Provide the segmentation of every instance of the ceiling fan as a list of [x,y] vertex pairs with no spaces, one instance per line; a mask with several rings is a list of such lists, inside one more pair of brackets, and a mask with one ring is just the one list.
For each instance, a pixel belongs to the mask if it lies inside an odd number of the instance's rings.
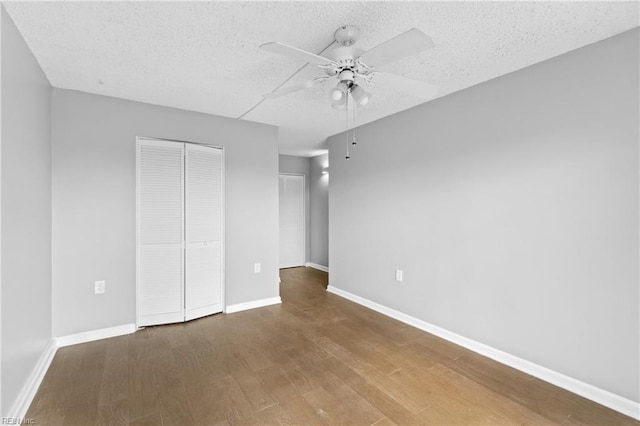
[[343,109],[347,107],[349,95],[357,105],[362,106],[369,102],[370,94],[360,85],[363,81],[372,86],[376,84],[392,86],[398,90],[425,99],[433,98],[437,93],[437,87],[427,82],[412,79],[385,71],[379,67],[405,57],[414,55],[435,45],[431,38],[416,28],[411,29],[367,51],[354,46],[360,34],[360,29],[346,25],[335,30],[334,39],[338,46],[323,56],[278,42],[263,43],[260,48],[266,51],[286,56],[317,65],[326,74],[305,82],[288,85],[263,95],[264,99],[273,99],[315,86],[332,79],[338,80],[331,92],[331,103],[334,108]]

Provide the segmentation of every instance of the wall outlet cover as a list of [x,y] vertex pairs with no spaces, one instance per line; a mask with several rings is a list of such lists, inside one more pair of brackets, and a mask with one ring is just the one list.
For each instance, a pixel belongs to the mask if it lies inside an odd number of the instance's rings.
[[95,284],[94,288],[95,294],[104,294],[106,290],[106,281],[102,280],[100,281],[96,281]]

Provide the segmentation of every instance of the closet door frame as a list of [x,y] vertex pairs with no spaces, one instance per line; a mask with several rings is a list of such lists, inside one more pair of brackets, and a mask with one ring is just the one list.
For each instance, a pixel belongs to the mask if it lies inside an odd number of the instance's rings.
[[[221,196],[222,200],[221,223],[221,289],[222,313],[226,313],[227,309],[226,296],[226,195],[225,150],[223,146],[219,145],[153,137],[136,136],[135,150],[136,154],[135,163],[135,173],[136,179],[135,183],[136,197],[135,235],[136,239],[136,256],[135,260],[136,274],[135,284],[136,328],[140,328],[145,326],[140,326],[140,296],[139,281],[140,267],[139,263],[140,257],[140,229],[139,225],[140,217],[140,185],[139,187],[140,176],[139,159],[141,142],[170,142],[196,145],[219,149],[221,150]],[[183,231],[183,293],[182,297],[183,309],[183,315],[187,314],[185,311],[184,278],[185,270],[184,253],[186,245],[185,241],[184,224],[185,216],[184,168],[185,160],[183,155]]]

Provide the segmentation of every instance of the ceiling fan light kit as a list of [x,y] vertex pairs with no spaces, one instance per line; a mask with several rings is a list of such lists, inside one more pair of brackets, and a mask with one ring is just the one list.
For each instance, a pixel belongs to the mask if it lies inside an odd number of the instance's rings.
[[353,99],[357,105],[362,106],[367,105],[370,99],[371,95],[364,89],[358,85],[354,85],[351,89],[351,94]]
[[346,82],[340,81],[331,92],[332,104],[344,104],[349,91],[349,88]]
[[[433,42],[426,34],[415,28],[409,30],[367,51],[354,46],[360,34],[360,30],[353,26],[345,25],[338,28],[334,33],[336,47],[323,56],[277,42],[265,43],[259,47],[263,50],[301,60],[318,66],[327,75],[318,77],[304,83],[298,83],[279,88],[263,96],[264,99],[272,99],[312,87],[333,78],[337,79],[337,84],[330,92],[331,106],[336,109],[346,110],[347,140],[349,140],[349,96],[353,102],[353,145],[355,145],[355,117],[357,107],[367,105],[372,95],[362,87],[362,82],[372,86],[377,75],[383,75],[383,82],[393,84],[395,88],[408,94],[426,99],[434,97],[438,89],[429,83],[386,72],[377,71],[376,67],[416,54],[434,46]],[[347,154],[346,159],[350,158],[347,142]]]

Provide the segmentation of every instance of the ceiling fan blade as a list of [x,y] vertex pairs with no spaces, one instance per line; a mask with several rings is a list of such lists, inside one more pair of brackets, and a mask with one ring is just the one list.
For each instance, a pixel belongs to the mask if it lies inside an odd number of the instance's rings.
[[426,100],[434,98],[438,93],[438,87],[432,84],[427,82],[406,77],[396,74],[386,72],[382,72],[374,76],[373,83],[377,86],[382,86],[396,89],[406,93]]
[[416,54],[434,46],[434,44],[431,38],[416,28],[413,28],[375,47],[364,53],[361,57],[362,62],[367,65],[373,67],[389,63],[402,58]]
[[320,65],[333,64],[334,62],[329,59],[304,50],[281,43],[277,42],[269,42],[258,46],[262,49],[269,52],[274,53],[301,60],[305,62]]
[[268,99],[274,99],[291,93],[309,88],[321,83],[325,81],[331,77],[327,76],[325,77],[318,77],[308,81],[289,85],[285,87],[278,90],[278,89],[264,95],[263,94],[263,98]]

